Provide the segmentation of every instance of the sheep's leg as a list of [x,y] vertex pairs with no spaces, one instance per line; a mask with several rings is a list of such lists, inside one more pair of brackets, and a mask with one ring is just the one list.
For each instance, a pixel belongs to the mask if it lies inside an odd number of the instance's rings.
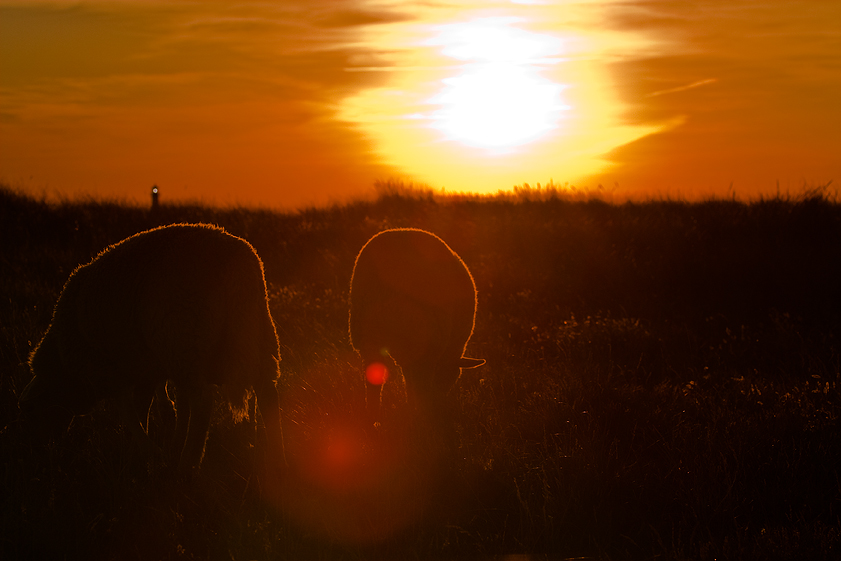
[[149,459],[160,451],[148,434],[148,415],[154,393],[154,384],[138,384],[137,386],[124,388],[119,394],[120,412],[121,421],[131,436],[133,448]]
[[454,461],[457,457],[459,446],[458,435],[456,429],[456,412],[458,408],[457,394],[436,383],[436,372],[433,366],[425,366],[411,370],[406,376],[408,405],[416,414],[428,431],[428,436],[439,448],[438,453],[443,454],[442,459],[448,463]]
[[265,427],[268,451],[267,457],[281,464],[285,464],[285,453],[279,401],[277,389],[273,380],[261,379],[253,388],[257,398],[257,406],[260,412]]
[[168,382],[167,389],[167,397],[174,403],[175,417],[175,430],[167,451],[169,460],[177,463],[180,459],[187,437],[190,418],[190,403],[187,390],[183,385],[172,382]]
[[175,417],[175,404],[169,396],[167,392],[167,383],[163,384],[158,384],[155,389],[153,399],[146,422],[147,432],[151,435],[153,431],[152,426],[156,427],[157,432],[172,437],[168,430],[174,425]]
[[445,392],[434,396],[428,410],[431,427],[442,447],[444,461],[448,464],[457,460],[460,444],[456,427],[456,414],[458,407],[457,396],[452,392]]
[[121,420],[132,435],[146,436],[146,421],[154,390],[152,386],[144,384],[139,384],[133,387],[129,386],[120,391],[118,400],[121,404],[120,409]]
[[149,435],[149,419],[152,406],[154,402],[157,389],[155,383],[151,383],[141,384],[135,387],[134,397],[135,409],[139,421],[142,425],[144,432]]
[[384,384],[376,384],[372,383],[366,379],[366,412],[368,424],[377,426],[380,422],[380,418],[382,399],[383,388]]
[[287,467],[278,392],[274,380],[263,378],[254,383],[253,389],[256,396],[257,406],[263,421],[266,439],[265,450],[262,461],[258,460],[256,467],[259,474],[264,496],[277,500],[281,495],[280,488],[283,476]]
[[[210,424],[213,407],[213,393],[210,384],[201,384],[197,386],[190,385],[186,387],[182,385],[178,387],[177,431],[177,436],[185,435],[179,461],[179,469],[183,471],[199,466],[203,457]],[[177,443],[183,442],[177,439]],[[186,411],[182,411],[185,407]]]
[[434,365],[425,363],[417,363],[403,368],[404,381],[406,386],[407,404],[410,409],[430,415],[437,411],[441,405],[439,397],[439,391],[435,384],[435,369]]
[[[379,427],[382,420],[381,417],[383,406],[384,387],[388,379],[401,370],[391,357],[386,355],[382,358],[379,358],[382,353],[376,353],[377,359],[370,362],[366,361],[364,370],[364,374],[366,389],[366,415],[368,424]],[[375,353],[368,353],[369,356]]]

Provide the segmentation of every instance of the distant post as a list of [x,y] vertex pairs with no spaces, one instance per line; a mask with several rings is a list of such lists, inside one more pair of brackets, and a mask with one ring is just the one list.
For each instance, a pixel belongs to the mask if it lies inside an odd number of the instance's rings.
[[152,199],[151,210],[153,213],[157,211],[159,206],[158,196],[159,192],[157,185],[153,185],[152,190],[152,195],[151,193]]

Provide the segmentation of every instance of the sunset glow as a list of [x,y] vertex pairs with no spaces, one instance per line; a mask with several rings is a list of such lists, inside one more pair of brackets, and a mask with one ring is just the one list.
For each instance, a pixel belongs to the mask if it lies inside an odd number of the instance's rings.
[[796,2],[660,3],[461,1],[444,5],[397,1],[201,3],[43,0],[24,3],[0,0],[0,183],[50,197],[104,197],[146,202],[152,184],[159,184],[161,201],[181,200],[293,207],[339,201],[370,193],[375,182],[394,179],[451,191],[494,192],[525,183],[570,183],[588,190],[603,184],[620,196],[672,194],[697,198],[734,191],[745,198],[826,183],[841,176],[841,110],[833,93],[841,89],[835,22],[841,20],[841,3]]
[[368,89],[345,100],[340,117],[361,126],[383,160],[417,182],[450,189],[492,193],[525,182],[545,182],[562,177],[579,178],[603,171],[610,166],[603,155],[612,149],[674,124],[670,121],[632,127],[623,123],[621,102],[612,92],[606,69],[593,61],[617,49],[639,50],[647,44],[643,38],[631,35],[568,31],[551,33],[529,29],[531,25],[524,17],[475,18],[456,23],[402,24],[403,32],[372,37],[370,41],[387,46],[404,68],[387,87]]
[[450,138],[468,145],[489,148],[502,148],[516,146],[530,142],[557,127],[560,111],[567,108],[561,101],[560,94],[563,87],[540,76],[540,63],[560,53],[560,41],[552,36],[529,33],[512,26],[505,20],[481,20],[462,24],[443,25],[429,44],[441,46],[441,54],[466,63],[461,74],[441,80],[443,86],[438,94],[429,99],[428,103],[442,106],[430,115],[434,127],[442,131]]

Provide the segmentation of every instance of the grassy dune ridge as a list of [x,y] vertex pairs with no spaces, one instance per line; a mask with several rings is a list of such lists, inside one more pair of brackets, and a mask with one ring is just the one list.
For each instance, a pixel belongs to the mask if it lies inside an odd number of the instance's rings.
[[[483,199],[385,193],[378,200],[284,214],[260,210],[163,205],[155,215],[146,209],[99,202],[47,204],[0,189],[0,413],[3,491],[0,524],[0,558],[426,559],[528,553],[536,559],[580,557],[615,559],[833,559],[841,543],[841,205],[818,194],[745,203],[719,200],[691,204],[672,200],[617,204],[556,196]],[[310,498],[289,508],[261,501],[251,464],[260,457],[260,437],[252,423],[235,423],[221,414],[213,426],[202,471],[186,484],[172,477],[163,461],[139,456],[110,402],[75,420],[66,437],[45,450],[29,446],[17,425],[17,398],[31,376],[21,365],[48,326],[53,306],[69,273],[108,245],[144,229],[172,222],[210,222],[250,240],[263,260],[283,357],[284,417],[294,467],[320,437],[340,434],[362,404],[364,386],[347,335],[347,291],[356,252],[372,234],[390,227],[419,227],[439,234],[469,265],[479,292],[477,324],[467,355],[488,359],[485,367],[465,372],[455,389],[459,453],[427,469],[435,447],[419,433],[391,432],[386,417],[382,438],[405,441],[397,463],[406,475],[388,473],[388,490],[322,489],[303,470],[293,487]],[[386,396],[393,426],[402,426],[400,383],[391,385]],[[362,461],[343,473],[345,479],[371,480],[376,465]],[[163,419],[149,432],[167,434]],[[363,538],[361,527],[377,530]]]

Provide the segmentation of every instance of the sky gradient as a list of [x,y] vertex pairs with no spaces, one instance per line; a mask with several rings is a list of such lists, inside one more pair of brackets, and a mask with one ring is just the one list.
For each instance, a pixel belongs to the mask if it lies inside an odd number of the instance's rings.
[[841,179],[841,2],[795,1],[476,2],[258,1],[248,3],[118,0],[103,2],[0,2],[0,182],[33,194],[73,198],[88,196],[147,202],[152,183],[160,186],[162,199],[289,208],[340,201],[370,193],[375,182],[395,179],[455,191],[494,192],[524,183],[569,183],[584,189],[602,185],[617,196],[749,197],[801,190]]

